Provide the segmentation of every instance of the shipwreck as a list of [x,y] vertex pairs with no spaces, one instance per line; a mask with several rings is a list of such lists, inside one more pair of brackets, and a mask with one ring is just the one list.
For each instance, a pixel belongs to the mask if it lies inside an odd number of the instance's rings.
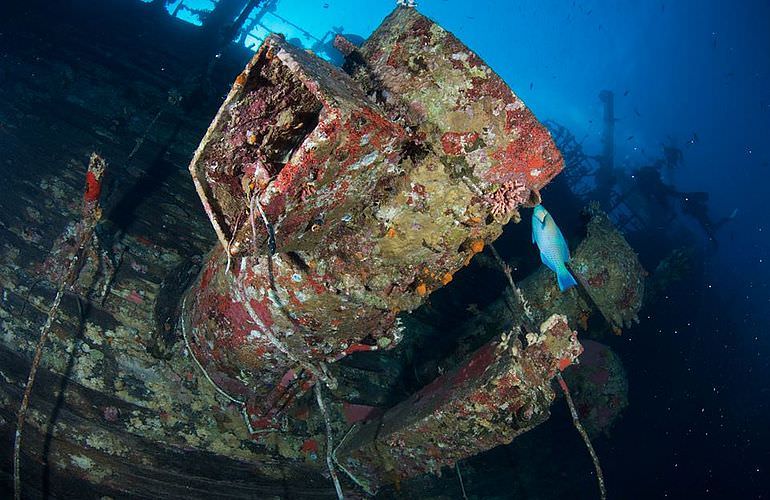
[[[89,148],[100,149],[118,181],[102,190],[120,194],[122,186],[146,184],[159,175],[159,186],[137,204],[92,190],[86,199],[104,198],[105,214],[95,232],[98,238],[56,314],[31,400],[21,448],[21,484],[26,495],[180,498],[328,497],[334,494],[333,474],[347,495],[374,495],[411,478],[455,467],[456,462],[510,442],[547,419],[556,396],[554,380],[584,351],[576,332],[590,315],[619,330],[636,318],[644,296],[644,272],[634,253],[604,213],[594,207],[570,265],[582,286],[562,294],[546,268],[515,282],[491,243],[541,199],[541,190],[563,170],[563,160],[547,129],[491,68],[450,33],[412,8],[398,7],[360,47],[340,35],[334,42],[347,61],[340,69],[272,34],[238,75],[204,135],[204,113],[179,111],[192,92],[162,95],[173,109],[160,119],[161,157],[170,167],[160,172],[138,167],[156,161],[131,152],[132,166],[121,174],[121,154],[110,148],[117,131],[95,117],[74,127],[94,127],[90,142],[72,141],[72,158]],[[13,195],[2,199],[0,337],[0,431],[11,444],[19,404],[39,332],[64,269],[70,263],[84,169],[82,155],[65,168],[18,174]],[[461,271],[482,255],[500,263],[510,285],[481,311],[441,333],[448,338],[469,339],[464,350],[442,353],[442,366],[410,394],[392,396],[418,338],[434,327],[412,314],[437,292],[459,286]],[[202,134],[187,171],[172,166],[180,162]],[[10,479],[12,455],[4,453],[0,466]],[[43,153],[19,152],[19,162]],[[17,102],[31,114],[36,104]]]

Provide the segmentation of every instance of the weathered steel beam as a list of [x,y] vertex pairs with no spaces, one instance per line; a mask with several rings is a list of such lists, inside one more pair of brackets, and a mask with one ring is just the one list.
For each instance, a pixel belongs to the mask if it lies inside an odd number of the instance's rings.
[[338,462],[361,484],[373,492],[382,484],[429,472],[437,473],[444,466],[452,466],[456,461],[510,442],[517,436],[546,420],[554,397],[550,382],[558,370],[562,370],[574,362],[582,351],[575,332],[570,329],[564,316],[554,315],[542,324],[539,333],[528,333],[525,348],[515,334],[504,336],[481,347],[461,366],[437,379],[407,400],[387,411],[382,417],[359,424],[342,443],[336,453]]
[[401,333],[395,315],[416,308],[430,292],[444,285],[485,243],[495,239],[509,220],[518,218],[517,207],[538,200],[538,190],[560,171],[563,162],[547,131],[495,73],[452,35],[412,9],[396,9],[356,55],[353,78],[307,52],[294,48],[278,37],[270,36],[237,80],[195,154],[189,170],[221,244],[213,251],[184,302],[183,323],[195,356],[218,386],[248,403],[255,427],[277,427],[286,408],[319,377],[333,385],[323,366],[354,350],[393,346]]

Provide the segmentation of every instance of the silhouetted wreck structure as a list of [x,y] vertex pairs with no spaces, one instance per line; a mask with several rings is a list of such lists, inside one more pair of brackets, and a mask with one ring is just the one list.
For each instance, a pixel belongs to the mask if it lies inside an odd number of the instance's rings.
[[[76,286],[62,303],[34,393],[23,445],[23,486],[27,495],[204,498],[223,493],[231,497],[327,497],[333,492],[324,457],[332,455],[347,490],[370,492],[430,472],[508,442],[547,419],[554,397],[552,377],[574,363],[582,350],[575,331],[596,316],[616,331],[635,321],[644,297],[644,272],[633,251],[600,209],[594,207],[571,264],[583,286],[561,295],[551,274],[542,267],[488,300],[481,311],[440,331],[444,338],[463,339],[463,351],[436,342],[442,368],[420,383],[405,383],[411,372],[432,373],[413,362],[421,338],[432,338],[438,328],[424,302],[438,292],[468,285],[466,267],[477,265],[483,251],[524,208],[540,201],[539,191],[563,169],[562,157],[547,131],[490,68],[456,38],[411,8],[397,8],[360,48],[339,37],[348,74],[273,35],[242,70],[249,53],[231,45],[212,67],[198,33],[146,6],[117,2],[20,6],[2,36],[7,70],[0,74],[0,143],[7,196],[0,198],[0,321],[0,431],[9,444],[35,339],[68,256],[59,250],[76,220],[87,155],[97,149],[112,165],[113,179],[103,195],[106,215],[98,231],[103,255],[86,262]],[[312,394],[321,383],[336,449],[327,449],[327,423]],[[210,89],[225,88],[234,81],[223,105]],[[11,456],[2,454],[2,471],[8,480]]]
[[[565,166],[564,172],[549,187],[549,194],[558,200],[568,200],[562,204],[566,206],[584,205],[595,200],[610,217],[615,226],[627,236],[633,244],[654,236],[657,240],[667,242],[657,247],[662,251],[667,252],[682,245],[694,245],[695,238],[682,216],[689,217],[701,226],[707,237],[715,243],[717,230],[730,220],[732,215],[715,221],[709,214],[708,194],[704,192],[682,192],[664,180],[665,176],[680,166],[684,160],[684,154],[671,139],[662,144],[660,155],[635,168],[619,168],[615,166],[614,130],[616,119],[614,113],[614,93],[604,89],[599,95],[604,108],[601,142],[602,148],[599,154],[589,154],[570,130],[558,123],[550,120],[545,122],[564,158]],[[657,263],[664,255],[656,255],[649,261]]]

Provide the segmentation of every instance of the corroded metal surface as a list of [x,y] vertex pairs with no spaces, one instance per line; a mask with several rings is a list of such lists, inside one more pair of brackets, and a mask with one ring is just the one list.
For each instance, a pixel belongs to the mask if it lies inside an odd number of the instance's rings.
[[494,340],[478,350],[461,366],[437,379],[407,400],[391,409],[383,417],[359,424],[337,450],[337,460],[372,491],[382,484],[428,472],[438,473],[443,466],[452,466],[456,461],[506,443],[547,419],[554,396],[550,383],[557,370],[562,370],[574,362],[582,351],[575,332],[569,328],[566,317],[554,315],[542,324],[539,333],[528,333],[526,347],[513,335]]
[[646,273],[638,259],[637,255],[617,229],[613,225],[606,214],[596,207],[591,207],[592,218],[587,227],[588,236],[577,249],[576,256],[571,263],[571,268],[575,274],[579,276],[585,289],[598,309],[616,333],[620,333],[622,327],[630,327],[633,321],[639,322],[638,314],[643,302]]
[[529,192],[544,187],[563,167],[563,161],[548,132],[503,81],[475,54],[450,33],[412,9],[397,9],[383,22],[362,47],[361,52],[367,64],[360,67],[357,76],[367,87],[380,92],[386,103],[401,110],[405,120],[438,147],[433,148],[445,169],[455,177],[472,182],[501,214],[510,214],[516,206],[504,207],[507,198],[523,186],[517,205],[528,198]]
[[[77,0],[65,3],[29,2],[21,6],[27,15],[15,17],[4,31],[4,84],[0,88],[0,168],[5,182],[0,201],[0,441],[0,498],[10,498],[11,455],[16,416],[35,344],[56,290],[61,268],[66,266],[79,219],[88,154],[97,149],[111,164],[104,227],[97,228],[104,248],[113,248],[117,266],[103,298],[105,269],[98,256],[89,256],[72,293],[65,296],[52,328],[35,385],[21,448],[23,498],[208,498],[225,495],[232,498],[328,497],[334,489],[322,475],[323,461],[305,443],[313,439],[323,442],[323,425],[312,418],[258,449],[250,438],[238,409],[221,398],[192,363],[177,332],[167,330],[174,305],[159,306],[159,296],[168,294],[167,303],[180,301],[170,276],[184,282],[184,270],[216,242],[185,167],[219,103],[203,96],[190,111],[169,103],[169,89],[190,76],[196,32],[193,25],[149,16],[140,2],[96,2]],[[250,53],[224,52],[217,70],[235,76]],[[169,340],[162,354],[154,350],[156,325]],[[129,163],[125,160],[146,132],[144,144]]]
[[[561,159],[547,132],[497,75],[453,36],[412,9],[396,9],[358,53],[360,63],[350,76],[275,36],[269,38],[238,79],[195,154],[189,170],[222,244],[210,255],[198,281],[187,298],[185,314],[195,354],[219,385],[251,404],[254,426],[279,426],[278,416],[325,371],[323,365],[354,350],[393,346],[399,337],[396,314],[416,308],[430,292],[450,282],[454,273],[467,264],[474,253],[499,235],[503,224],[518,216],[517,207],[537,199],[537,191],[561,169]],[[266,220],[274,229],[277,254],[269,261],[270,233]]]
[[580,362],[577,369],[566,370],[564,377],[571,389],[580,419],[587,431],[592,437],[604,433],[609,434],[612,425],[616,423],[621,415],[628,405],[628,381],[621,361],[618,355],[608,346],[592,340],[581,340],[584,350],[580,357]]

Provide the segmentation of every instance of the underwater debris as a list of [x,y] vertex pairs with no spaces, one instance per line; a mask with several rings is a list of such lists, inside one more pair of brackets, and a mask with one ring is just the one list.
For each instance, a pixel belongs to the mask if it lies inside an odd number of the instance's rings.
[[[389,369],[364,375],[373,393],[398,375],[402,360],[381,351],[399,343],[403,329],[393,317],[429,299],[439,287],[464,280],[454,272],[489,245],[513,211],[493,213],[489,199],[509,185],[522,196],[502,197],[508,208],[530,205],[539,190],[560,167],[558,157],[525,107],[486,78],[489,70],[462,47],[444,53],[445,31],[410,14],[406,19],[415,33],[379,34],[391,51],[382,58],[375,45],[354,50],[365,64],[351,86],[365,96],[359,100],[403,128],[404,140],[381,158],[370,155],[381,147],[365,144],[391,133],[369,116],[356,121],[344,114],[352,99],[321,109],[342,117],[313,125],[313,117],[282,108],[265,123],[240,123],[243,113],[232,122],[243,126],[243,149],[255,153],[253,161],[234,162],[233,176],[215,170],[213,177],[240,197],[215,199],[211,210],[223,214],[225,242],[215,249],[216,272],[206,274],[207,259],[195,287],[204,280],[221,291],[207,305],[222,311],[205,327],[222,327],[222,336],[191,335],[186,322],[181,335],[171,328],[193,308],[179,296],[197,267],[188,260],[211,247],[210,233],[198,217],[191,231],[202,234],[200,248],[175,253],[168,240],[180,239],[187,246],[186,232],[165,222],[184,215],[163,213],[163,225],[155,219],[158,198],[173,196],[169,203],[183,206],[197,202],[179,194],[193,191],[175,174],[165,191],[150,203],[152,215],[135,218],[144,225],[130,235],[126,263],[118,272],[116,292],[104,308],[86,312],[88,342],[82,345],[75,374],[67,375],[59,360],[44,359],[42,365],[72,381],[66,403],[90,420],[75,429],[69,415],[59,420],[71,427],[55,429],[57,441],[78,450],[77,460],[56,449],[48,461],[67,475],[74,464],[73,480],[109,495],[113,492],[153,496],[153,487],[170,496],[206,495],[226,481],[233,496],[301,495],[310,491],[334,495],[323,462],[332,446],[324,437],[344,436],[346,427],[340,406],[365,396],[344,385],[339,360],[357,363],[360,356]],[[513,334],[497,341],[500,373],[529,367],[517,358],[536,357],[548,348],[549,336],[532,332],[530,349]],[[37,459],[43,432],[38,423],[48,394],[41,371],[31,407],[24,453]],[[380,408],[344,411],[358,421],[376,419],[399,399],[382,394]],[[500,114],[483,117],[495,126],[493,138],[469,118],[468,108],[479,117],[485,110],[473,108],[476,99]],[[434,82],[433,70],[453,78],[436,82],[449,88],[457,81],[466,86],[444,103]],[[342,150],[328,161],[346,164],[350,172],[314,168],[317,156]],[[545,397],[535,408],[521,407],[522,419],[532,411],[532,425],[548,415]],[[398,464],[385,463],[378,480],[382,484],[400,480]],[[485,417],[506,418],[499,406],[491,415],[477,402],[472,413],[482,428]],[[247,403],[242,387],[272,388],[275,392]],[[265,324],[263,308],[279,319],[270,328],[239,330],[237,325]],[[161,141],[165,112],[147,136],[146,147]],[[502,395],[472,390],[478,402],[504,405]],[[330,423],[324,421],[312,400],[312,391],[322,391]],[[432,40],[440,46],[435,60],[414,48]],[[488,446],[461,443],[456,456],[476,454]],[[373,312],[381,321],[358,317],[359,310],[339,311],[337,305]],[[445,418],[452,423],[453,404],[460,395],[449,393]],[[93,438],[101,432],[126,444],[118,447]],[[183,465],[173,461],[181,448],[194,458]],[[489,163],[497,180],[475,178]],[[52,333],[58,359],[66,340]],[[253,351],[230,349],[229,343],[252,343]],[[243,74],[235,80],[246,89],[256,81]],[[14,322],[13,339],[25,340],[25,331]],[[541,322],[553,312],[534,310],[529,313]],[[371,185],[348,183],[370,174]],[[429,449],[431,459],[446,452],[438,446]],[[462,471],[469,484],[475,471],[470,466]],[[193,145],[200,131],[194,130],[184,141]],[[342,446],[335,462],[348,465]],[[313,79],[299,81],[312,94]],[[569,357],[552,361],[558,367],[571,361]],[[22,464],[28,476],[36,463]],[[366,63],[369,56],[377,58],[379,67]],[[467,372],[480,367],[459,362]],[[292,210],[279,207],[281,195]],[[405,258],[416,249],[420,252],[413,261]],[[162,229],[166,241],[150,233]],[[287,88],[298,83],[278,78]],[[472,86],[462,79],[474,72]],[[217,470],[217,481],[203,471]],[[327,314],[303,314],[312,308]],[[145,124],[156,113],[151,105]],[[66,313],[66,299],[56,327]],[[289,215],[303,213],[299,223]],[[345,314],[347,323],[333,323]],[[13,394],[15,383],[3,395]]]
[[603,433],[608,435],[613,424],[617,422],[623,411],[628,405],[628,385],[625,372],[620,359],[616,353],[606,345],[592,340],[582,339],[581,344],[585,347],[580,359],[580,364],[574,368],[564,371],[563,376],[571,388],[580,419],[589,435],[593,438]]
[[77,238],[78,244],[69,261],[67,271],[60,283],[44,324],[41,328],[22,399],[17,416],[17,423],[14,442],[13,456],[14,494],[16,500],[21,499],[20,464],[20,452],[24,426],[30,401],[30,397],[47,338],[57,314],[63,296],[74,284],[82,267],[86,249],[91,245],[95,230],[102,214],[101,206],[99,202],[107,164],[98,154],[92,153],[90,157],[85,179],[85,187],[82,200],[81,220],[77,230]]
[[576,327],[585,322],[593,312],[598,312],[605,320],[609,328],[615,333],[620,333],[622,328],[637,322],[645,293],[646,273],[634,251],[602,210],[596,205],[592,205],[585,212],[590,218],[587,225],[586,236],[572,253],[569,268],[587,294],[560,293],[551,271],[544,266],[521,281],[520,285],[536,321],[542,321],[550,314],[557,312],[565,314]]
[[[361,48],[350,48],[360,59],[352,77],[275,36],[269,37],[238,78],[190,163],[192,179],[221,244],[207,259],[185,302],[191,348],[209,374],[223,380],[236,398],[246,401],[254,428],[278,428],[287,409],[325,375],[323,366],[366,338],[392,348],[397,342],[396,314],[413,310],[435,290],[447,284],[483,245],[497,237],[518,206],[538,198],[537,192],[561,170],[562,161],[546,130],[493,71],[449,33],[412,9],[396,9]],[[242,223],[255,218],[253,207],[259,208],[262,225]],[[280,383],[290,371],[298,377],[287,384]],[[487,201],[499,198],[498,209]]]
[[459,466],[459,461],[455,462],[455,467],[457,474],[462,494],[464,500],[468,500],[467,494],[466,493],[462,476]]
[[622,328],[630,327],[633,322],[639,322],[638,313],[642,306],[644,295],[646,272],[641,265],[636,254],[623,237],[614,227],[605,213],[595,203],[588,206],[587,213],[591,217],[587,230],[588,236],[577,249],[569,267],[573,274],[581,283],[595,305],[615,333],[619,334]]
[[[562,371],[572,364],[574,360],[569,358],[565,358],[559,361],[558,371],[556,371],[555,376],[567,402],[574,426],[582,437],[592,459],[596,471],[601,500],[606,500],[606,489],[600,462],[591,442],[581,422],[579,417],[568,387],[562,376]],[[492,250],[501,271],[505,274],[508,281],[511,293],[517,298],[520,306],[525,313],[528,321],[525,325],[526,339],[529,344],[538,337],[531,328],[532,316],[525,298],[513,280],[508,266],[499,255],[493,246]],[[541,219],[533,217],[533,224],[535,224]],[[552,316],[544,325],[552,321],[557,316]],[[580,352],[582,355],[583,349],[581,345]]]
[[695,266],[696,258],[694,250],[688,247],[680,247],[674,249],[664,258],[660,261],[646,283],[646,289],[644,297],[644,308],[652,306],[659,300],[665,296],[666,290],[671,288],[676,283],[686,280],[691,274]]
[[[503,274],[504,274],[508,282],[510,290],[516,300],[516,304],[520,307],[526,321],[525,326],[528,331],[535,331],[533,320],[533,314],[526,299],[519,288],[513,280],[510,267],[502,258],[494,246],[490,244],[489,249]],[[513,314],[517,314],[517,310],[512,310]]]
[[323,416],[326,432],[326,436],[327,440],[326,445],[326,461],[328,470],[333,482],[338,499],[342,500],[344,497],[340,483],[336,473],[335,467],[336,468],[333,457],[334,448],[332,432],[332,427],[329,416],[324,403],[320,384],[316,384],[314,387],[314,392],[318,406]]
[[393,476],[403,479],[428,472],[437,473],[444,465],[453,466],[456,461],[506,443],[547,419],[554,396],[550,382],[560,368],[576,361],[582,349],[564,316],[554,316],[542,324],[535,340],[525,347],[514,337],[497,338],[480,348],[461,365],[438,378],[405,401],[388,410],[382,417],[358,423],[340,444],[336,452],[336,459],[371,491],[375,491],[383,484],[394,480]]

